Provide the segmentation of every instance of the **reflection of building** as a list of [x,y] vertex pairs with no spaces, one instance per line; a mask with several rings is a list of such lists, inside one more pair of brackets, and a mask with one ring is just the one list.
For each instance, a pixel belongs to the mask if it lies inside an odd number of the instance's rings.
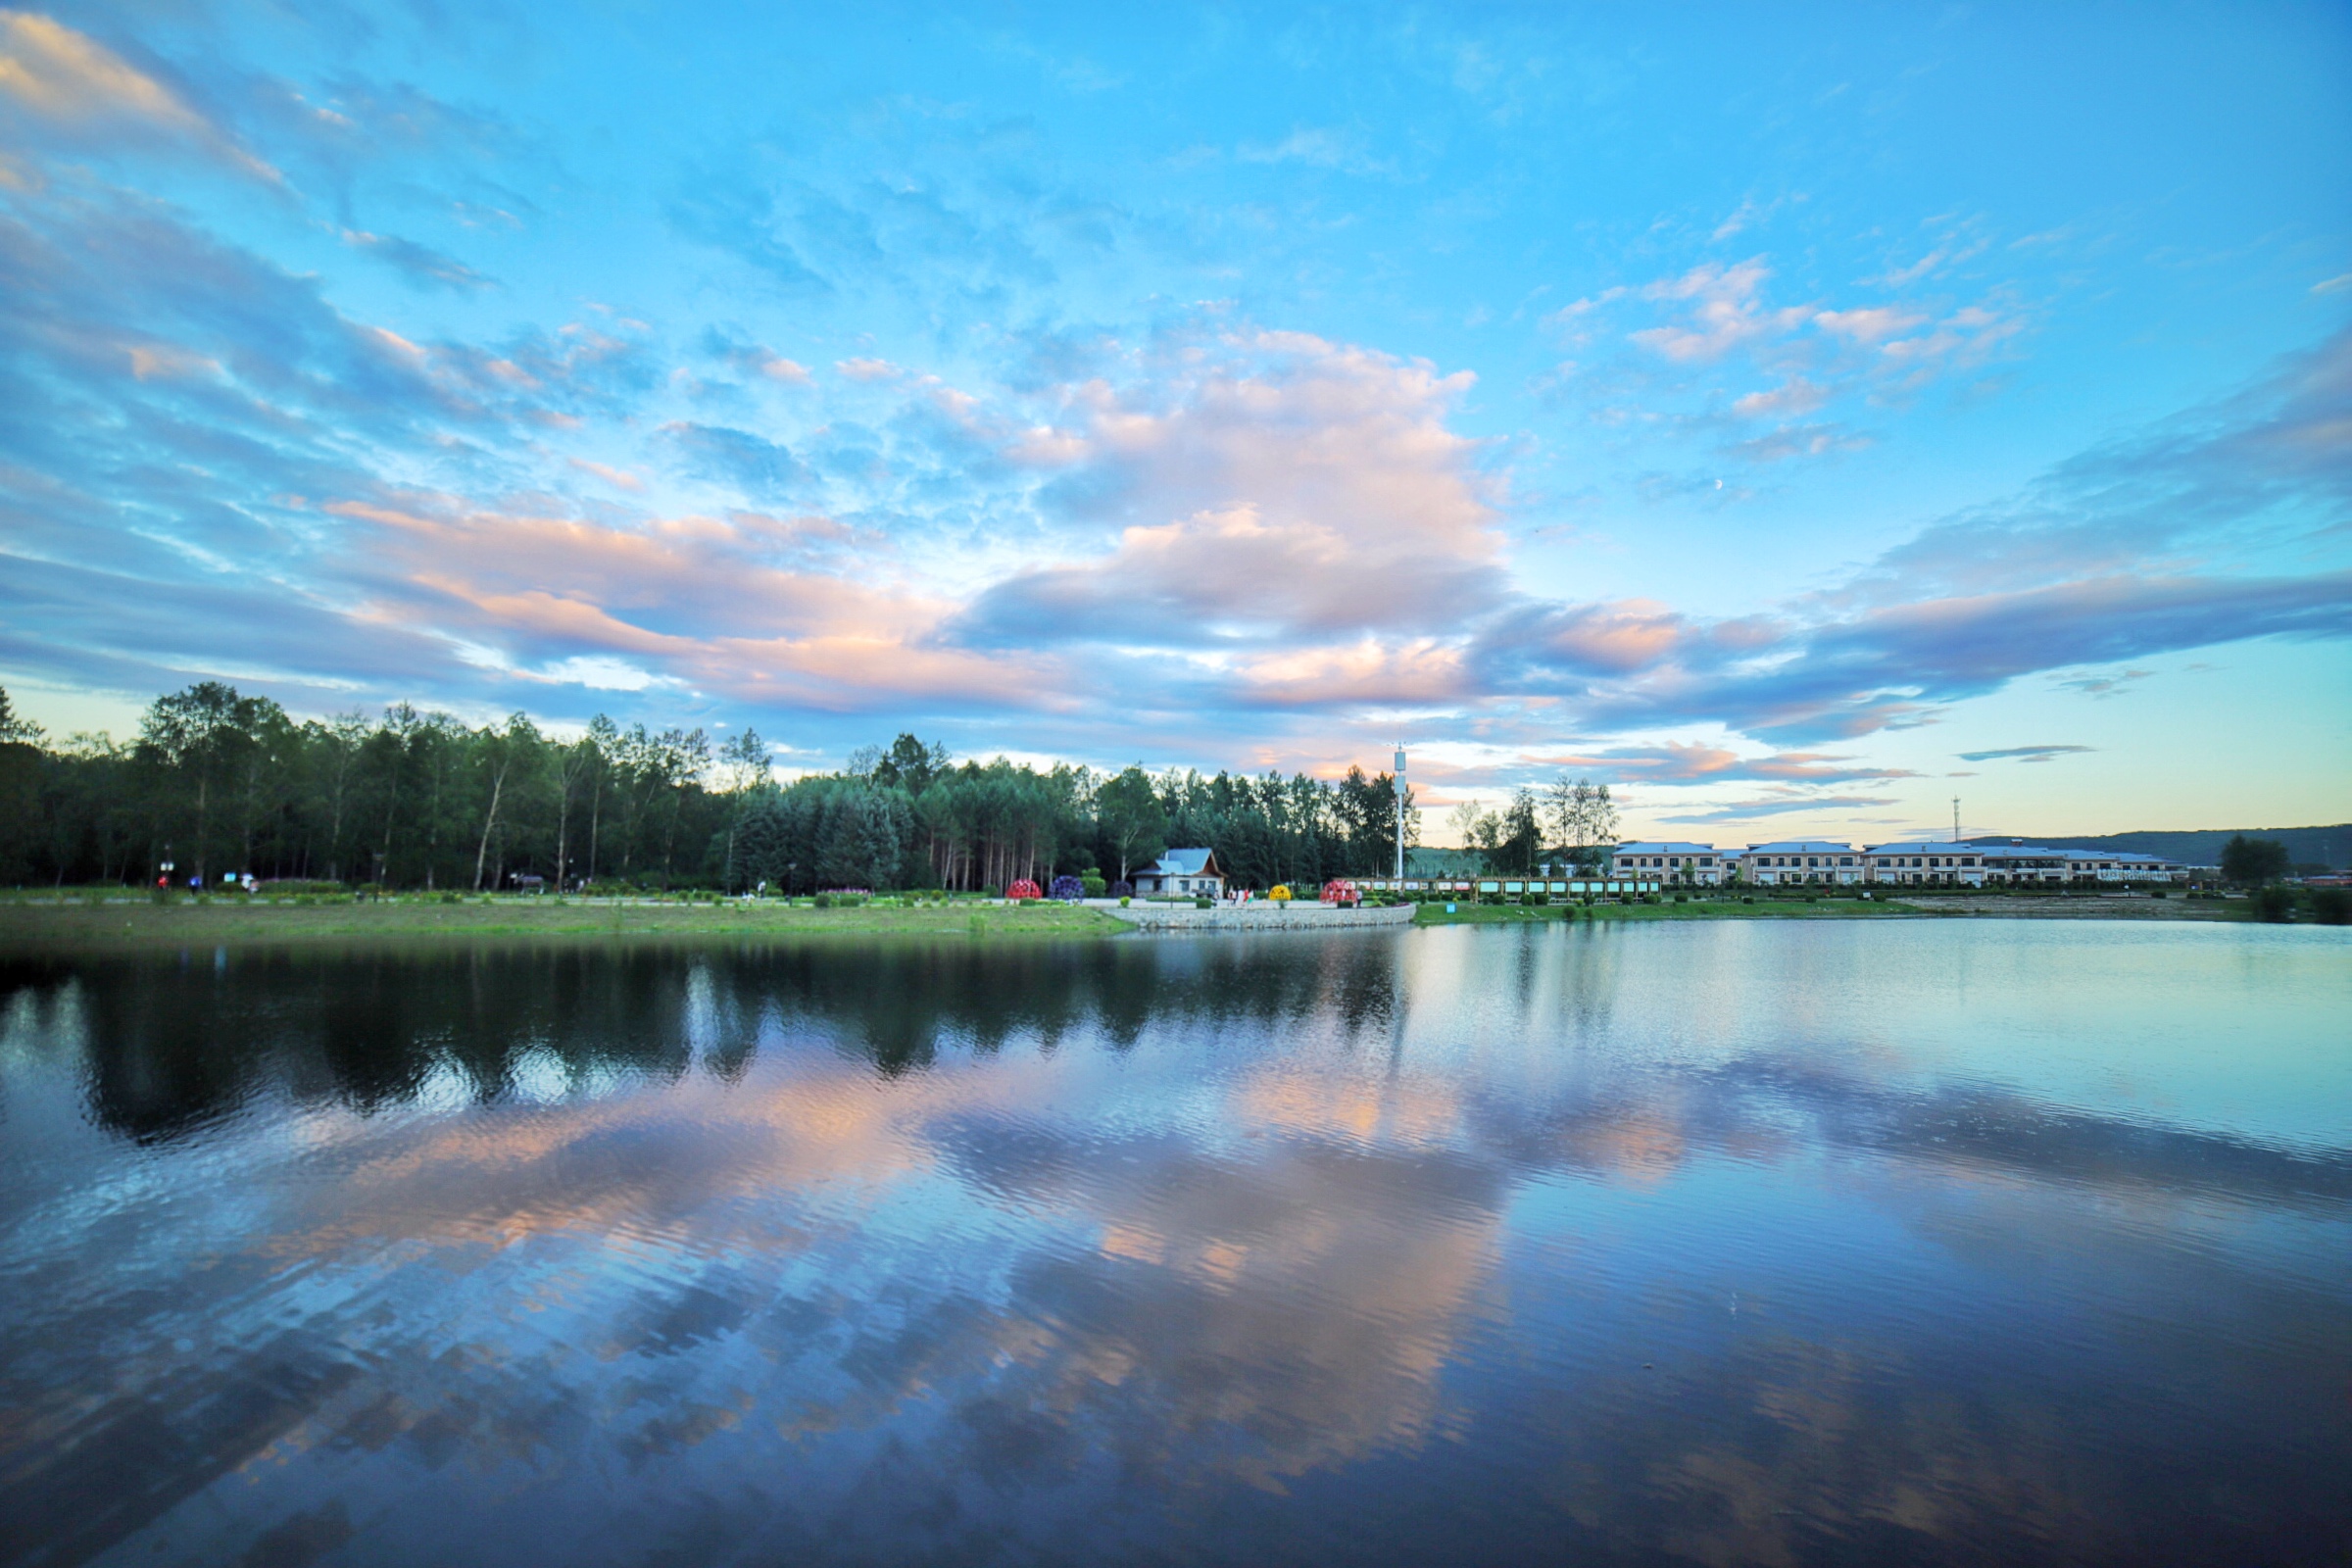
[[1214,858],[1213,850],[1205,848],[1169,849],[1154,865],[1136,871],[1132,880],[1137,895],[1164,894],[1217,897],[1224,892],[1224,876]]
[[1616,876],[1706,886],[1716,885],[1725,878],[1724,857],[1711,845],[1676,841],[1638,841],[1617,845],[1612,868]]
[[1750,846],[1743,858],[1746,879],[1757,885],[1848,884],[1860,881],[1864,874],[1860,855],[1852,845],[1818,841],[1785,841]]
[[1920,841],[1869,847],[1865,853],[1869,880],[1875,883],[1956,886],[1981,886],[1986,877],[1983,856],[1976,846],[1955,841]]

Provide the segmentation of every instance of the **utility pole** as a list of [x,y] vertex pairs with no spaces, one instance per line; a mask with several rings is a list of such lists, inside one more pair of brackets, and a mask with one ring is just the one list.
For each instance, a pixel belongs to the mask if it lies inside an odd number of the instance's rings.
[[1404,868],[1404,822],[1406,784],[1406,754],[1400,743],[1395,753],[1394,790],[1396,797],[1396,879],[1402,881]]
[[1956,845],[1961,841],[1960,810],[1960,800],[1957,796],[1952,799],[1953,818],[1952,842]]

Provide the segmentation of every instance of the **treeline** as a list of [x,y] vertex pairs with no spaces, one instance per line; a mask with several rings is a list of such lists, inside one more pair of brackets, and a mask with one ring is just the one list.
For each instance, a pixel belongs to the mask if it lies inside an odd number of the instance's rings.
[[[856,754],[845,771],[778,783],[762,741],[750,729],[716,748],[702,730],[624,728],[600,715],[574,740],[545,735],[523,713],[480,728],[402,704],[381,713],[297,721],[271,700],[205,681],[152,703],[131,742],[83,733],[54,743],[0,697],[0,884],[220,883],[233,875],[415,889],[493,890],[537,877],[546,885],[808,892],[830,887],[984,889],[1070,874],[1124,878],[1173,845],[1212,847],[1236,885],[1262,887],[1382,872],[1393,860],[1396,808],[1392,776],[1351,770],[1344,780],[1125,771],[961,760],[911,736]],[[1419,813],[1407,796],[1406,843],[1418,843]]]

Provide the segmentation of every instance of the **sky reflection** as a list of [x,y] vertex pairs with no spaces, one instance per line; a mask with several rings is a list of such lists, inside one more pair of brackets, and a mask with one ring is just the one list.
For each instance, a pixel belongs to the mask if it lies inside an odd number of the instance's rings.
[[514,949],[351,956],[237,954],[8,969],[0,1020],[0,1562],[578,1561],[1512,1560],[1586,1550],[1626,1560],[2019,1559],[2325,1560],[2352,1521],[2330,1482],[2352,1438],[2343,1390],[2352,1365],[2352,1097],[2339,1042],[2352,970],[2328,931],[1854,924],[1411,933],[1051,947]]

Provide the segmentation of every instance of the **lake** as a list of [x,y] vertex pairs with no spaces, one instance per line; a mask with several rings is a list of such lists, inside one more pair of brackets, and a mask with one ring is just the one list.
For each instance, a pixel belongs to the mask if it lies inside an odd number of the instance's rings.
[[2332,929],[1982,920],[1610,924],[1048,944],[495,946],[343,952],[212,950],[0,966],[0,1564],[244,1564],[2334,1562],[2352,1546],[2352,948]]

